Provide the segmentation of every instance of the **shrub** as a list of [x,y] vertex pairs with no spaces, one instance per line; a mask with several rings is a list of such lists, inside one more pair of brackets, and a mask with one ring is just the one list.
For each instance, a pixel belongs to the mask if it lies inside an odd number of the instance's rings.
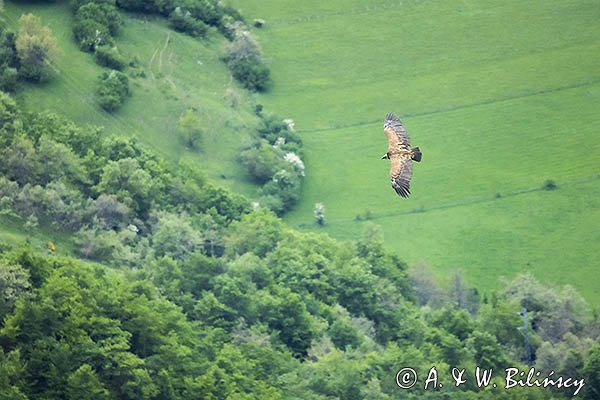
[[20,63],[19,73],[25,79],[36,82],[42,82],[50,80],[56,73],[54,65],[61,53],[59,49],[55,38],[51,31],[47,26],[43,26],[39,18],[31,14],[27,14],[20,17],[20,29],[15,44]]
[[121,72],[114,70],[101,74],[96,92],[99,104],[104,110],[111,112],[116,110],[121,107],[129,93],[129,82],[127,76]]
[[82,51],[94,51],[96,47],[104,45],[113,45],[113,40],[109,32],[107,27],[92,19],[83,19],[74,21],[73,29],[75,40]]
[[180,0],[176,2],[184,9],[188,10],[193,17],[206,23],[213,26],[219,26],[221,20],[224,15],[224,11],[217,1],[211,0]]
[[88,3],[77,9],[73,29],[76,41],[81,49],[85,51],[94,51],[98,46],[105,45],[109,45],[113,43],[113,36],[116,36],[119,32],[122,22],[119,14],[113,5],[106,3]]
[[97,64],[113,69],[121,71],[127,66],[127,60],[120,53],[116,47],[112,47],[104,45],[100,46],[97,46],[95,50],[95,57]]
[[286,151],[295,153],[302,157],[303,154],[301,137],[293,131],[290,124],[283,119],[273,114],[262,116],[257,131],[257,132],[260,137],[266,139],[271,145],[276,145],[283,150]]
[[258,58],[252,58],[248,59],[227,62],[233,76],[237,80],[247,89],[261,92],[266,91],[270,82],[270,71],[266,65]]
[[260,49],[256,41],[249,32],[238,26],[236,29],[233,42],[227,47],[224,59],[234,78],[240,82],[244,87],[250,90],[263,91],[267,89],[270,82],[270,72],[268,68],[264,63]]
[[177,31],[186,33],[194,37],[200,37],[205,35],[208,30],[208,26],[202,21],[195,18],[189,11],[185,10],[178,6],[170,15],[169,20],[171,27]]
[[0,69],[0,90],[11,92],[15,90],[16,88],[18,76],[18,72],[16,68],[7,67],[3,65]]
[[[138,11],[148,13],[160,13],[161,9],[157,4],[157,1],[151,0],[117,0],[116,3],[119,7],[129,11]],[[167,1],[166,3],[172,3]]]
[[247,170],[252,179],[257,183],[261,184],[267,182],[274,176],[275,172],[281,169],[283,165],[283,160],[282,155],[278,149],[272,147],[265,141],[260,141],[259,145],[242,151],[241,156],[241,161]]
[[72,9],[76,11],[81,7],[87,4],[92,3],[103,4],[107,4],[113,6],[117,5],[115,0],[71,0],[70,4]]
[[13,32],[3,31],[0,28],[0,90],[9,91],[14,91],[16,87],[18,75],[19,59],[17,55],[16,45],[15,41],[16,37]]
[[286,169],[282,169],[275,173],[272,179],[261,188],[261,192],[264,197],[273,196],[279,198],[283,207],[279,210],[272,210],[280,216],[294,206],[298,200],[300,196],[301,179],[294,171],[290,171]]
[[202,131],[200,127],[200,120],[197,114],[192,109],[188,109],[183,113],[178,122],[177,132],[180,138],[186,146],[192,149],[196,149],[197,148],[202,137]]
[[325,223],[325,208],[323,204],[321,203],[316,203],[315,206],[314,211],[315,219],[318,225],[323,226]]
[[557,189],[558,187],[555,181],[553,180],[547,180],[544,184],[543,188],[548,191]]

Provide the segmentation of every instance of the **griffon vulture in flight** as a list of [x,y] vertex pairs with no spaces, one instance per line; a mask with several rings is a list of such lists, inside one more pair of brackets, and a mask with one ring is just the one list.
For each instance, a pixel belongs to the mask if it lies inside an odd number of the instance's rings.
[[402,197],[408,197],[410,193],[410,181],[412,174],[412,161],[421,162],[422,153],[418,147],[412,148],[409,143],[409,139],[407,133],[400,120],[394,113],[389,113],[386,117],[384,124],[384,132],[388,140],[388,151],[381,159],[390,159],[390,171],[391,185],[398,195]]

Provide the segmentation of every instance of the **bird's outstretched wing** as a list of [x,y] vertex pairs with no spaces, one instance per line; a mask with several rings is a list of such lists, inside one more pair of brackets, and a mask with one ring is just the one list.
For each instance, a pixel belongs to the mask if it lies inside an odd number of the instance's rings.
[[410,181],[412,174],[412,162],[410,154],[403,153],[405,154],[394,154],[390,156],[390,173],[391,185],[398,195],[402,197],[408,197],[410,193]]
[[400,119],[393,113],[389,113],[386,117],[384,124],[384,132],[388,140],[388,151],[392,152],[399,150],[410,150],[410,147],[408,135]]

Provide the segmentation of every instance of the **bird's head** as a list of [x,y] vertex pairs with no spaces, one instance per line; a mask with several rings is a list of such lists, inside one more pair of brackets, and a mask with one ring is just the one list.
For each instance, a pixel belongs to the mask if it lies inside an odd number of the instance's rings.
[[389,159],[389,155],[390,154],[386,153],[381,157],[382,161],[384,159]]

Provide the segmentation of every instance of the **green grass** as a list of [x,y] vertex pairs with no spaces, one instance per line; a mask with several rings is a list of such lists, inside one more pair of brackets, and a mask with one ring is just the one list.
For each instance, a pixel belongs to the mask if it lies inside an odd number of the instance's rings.
[[[270,61],[275,84],[273,90],[257,100],[285,117],[293,117],[305,143],[307,175],[300,205],[285,218],[291,225],[317,230],[313,220],[314,203],[324,202],[328,223],[324,230],[337,238],[356,239],[365,225],[355,217],[369,212],[383,230],[387,246],[413,265],[428,264],[443,281],[460,267],[469,282],[486,292],[501,287],[500,276],[513,277],[519,272],[530,271],[545,283],[555,285],[572,284],[596,307],[600,302],[599,244],[600,240],[600,140],[600,46],[599,1],[458,1],[312,1],[238,0],[234,2],[247,17],[266,19],[265,28],[256,31]],[[388,163],[378,159],[387,150],[382,130],[383,117],[391,110],[402,116],[414,143],[423,149],[423,162],[415,166],[411,199],[398,199],[389,186]],[[538,190],[550,178],[558,184],[557,191]]]
[[[255,193],[256,187],[250,183],[237,162],[240,144],[247,140],[249,132],[257,122],[253,112],[253,97],[233,82],[224,64],[219,58],[225,38],[213,31],[205,40],[197,40],[171,30],[163,18],[155,17],[139,18],[133,15],[123,14],[124,24],[121,35],[116,40],[118,49],[128,58],[137,60],[146,77],[130,78],[133,94],[118,112],[111,114],[104,111],[95,103],[94,92],[97,77],[106,70],[95,64],[92,55],[80,51],[72,37],[72,15],[67,2],[46,4],[40,3],[5,2],[4,18],[9,27],[17,32],[19,16],[29,12],[41,17],[43,23],[50,26],[58,41],[63,54],[58,64],[59,76],[53,81],[44,85],[27,85],[18,92],[17,98],[27,109],[55,111],[81,124],[103,126],[107,133],[118,133],[133,136],[152,148],[174,164],[183,160],[199,168],[220,185],[251,195]],[[199,150],[186,149],[177,137],[176,128],[179,117],[188,108],[196,109],[202,120],[203,137]]]
[[65,256],[73,254],[74,247],[71,236],[66,233],[49,226],[38,226],[34,232],[27,232],[24,227],[25,221],[21,218],[13,216],[0,215],[0,245],[7,244],[12,247],[18,246],[26,243],[37,251],[50,253],[47,247],[48,242],[52,242],[57,246],[54,254]]

